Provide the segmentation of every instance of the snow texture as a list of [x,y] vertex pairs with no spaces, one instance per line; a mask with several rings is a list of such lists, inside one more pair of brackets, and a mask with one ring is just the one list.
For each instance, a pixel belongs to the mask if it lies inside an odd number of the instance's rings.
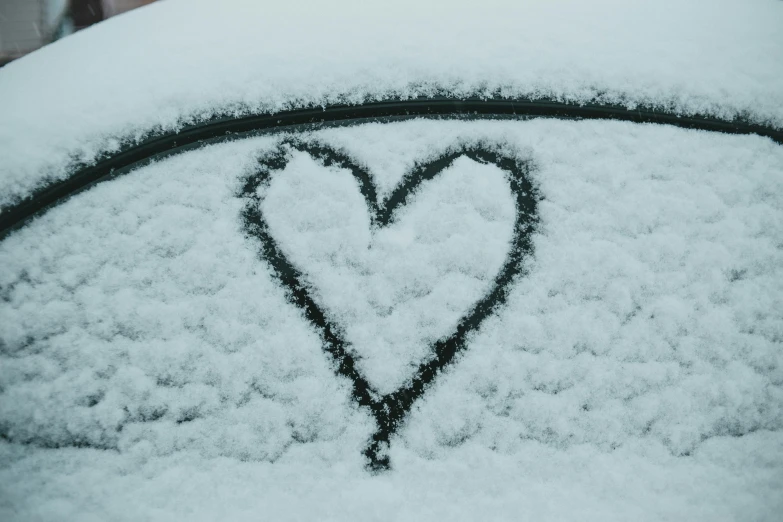
[[324,168],[303,152],[299,152],[281,176],[275,178],[264,196],[263,210],[277,236],[282,238],[282,247],[287,258],[298,261],[297,266],[307,274],[319,297],[345,331],[346,337],[359,351],[361,369],[380,394],[391,393],[404,384],[418,365],[429,353],[430,344],[449,335],[457,323],[483,295],[487,294],[508,253],[515,214],[515,204],[501,170],[495,166],[482,165],[463,157],[420,190],[390,226],[371,232],[368,210],[350,171],[332,168],[332,176],[324,175]]
[[[258,255],[256,239],[242,235],[240,188],[259,156],[274,149],[280,137],[255,138],[210,146],[157,162],[74,197],[0,243],[0,520],[302,520],[563,520],[778,520],[783,502],[783,148],[766,139],[615,122],[414,120],[316,131],[307,137],[343,151],[371,171],[383,199],[416,163],[431,160],[459,144],[494,143],[534,166],[530,175],[541,193],[540,224],[527,274],[513,283],[507,304],[480,327],[463,356],[433,383],[391,442],[392,471],[375,477],[364,470],[361,452],[374,428],[371,416],[352,402],[349,382],[335,376],[318,337]],[[344,170],[323,167],[306,154],[298,153],[265,189],[262,207],[276,240],[307,277],[323,307],[345,329],[369,381],[380,388],[395,386],[424,354],[421,345],[450,328],[481,293],[506,254],[514,208],[501,170],[464,159],[422,186],[390,227],[373,231],[355,180]]]
[[116,17],[46,47],[0,70],[0,209],[16,203],[44,183],[68,177],[76,164],[93,162],[100,153],[115,151],[124,142],[137,140],[152,130],[171,131],[218,114],[241,115],[336,103],[435,95],[552,98],[574,103],[597,102],[635,107],[639,104],[684,114],[698,113],[730,119],[738,117],[783,128],[783,3],[776,0],[665,0],[650,2],[560,0],[467,2],[460,0],[374,2],[342,0],[338,2],[230,0],[168,0]]

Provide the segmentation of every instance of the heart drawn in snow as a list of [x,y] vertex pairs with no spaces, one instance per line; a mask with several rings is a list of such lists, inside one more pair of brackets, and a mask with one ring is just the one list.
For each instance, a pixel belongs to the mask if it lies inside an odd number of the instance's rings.
[[[433,161],[415,166],[383,202],[378,202],[377,189],[368,171],[340,152],[319,143],[287,139],[276,150],[260,159],[258,169],[245,180],[241,196],[247,200],[242,215],[246,233],[260,241],[260,254],[268,262],[277,278],[288,290],[288,299],[303,311],[305,317],[317,330],[322,340],[324,352],[331,358],[336,373],[351,380],[353,397],[358,404],[369,409],[378,426],[365,452],[370,469],[381,470],[389,468],[389,460],[386,451],[390,439],[417,399],[422,396],[438,374],[454,361],[456,355],[467,348],[468,338],[506,299],[509,285],[516,276],[523,274],[523,259],[532,253],[531,236],[537,224],[537,193],[527,176],[529,169],[527,163],[498,149],[484,146],[463,146],[451,150]],[[399,210],[409,202],[410,197],[423,182],[434,178],[463,156],[482,164],[495,165],[505,173],[515,206],[515,216],[509,250],[501,267],[488,289],[457,322],[451,332],[430,343],[430,356],[421,362],[404,385],[392,392],[383,395],[376,391],[358,369],[351,345],[345,338],[344,330],[325,313],[311,294],[306,277],[286,256],[273,237],[262,209],[262,198],[259,188],[268,187],[272,174],[283,170],[291,160],[293,151],[305,152],[325,167],[336,167],[350,171],[357,183],[369,211],[371,228],[379,230],[392,225]]]

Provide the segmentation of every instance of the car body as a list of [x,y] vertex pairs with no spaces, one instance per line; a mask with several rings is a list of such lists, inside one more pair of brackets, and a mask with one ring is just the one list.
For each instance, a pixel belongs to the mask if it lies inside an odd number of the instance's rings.
[[4,519],[513,519],[774,519],[781,509],[783,426],[783,235],[783,3],[766,1],[633,4],[568,2],[423,4],[206,2],[168,0],[101,22],[0,69],[0,476]]

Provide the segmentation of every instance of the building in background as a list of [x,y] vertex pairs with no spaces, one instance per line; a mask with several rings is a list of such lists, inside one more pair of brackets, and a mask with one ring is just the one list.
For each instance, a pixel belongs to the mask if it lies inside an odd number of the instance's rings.
[[153,2],[156,0],[102,0],[101,2],[105,18],[111,17]]
[[104,19],[102,0],[71,0],[69,14],[74,26],[74,30],[79,30],[101,21]]
[[153,2],[155,0],[0,0],[0,67],[11,61],[73,32],[105,19]]
[[0,65],[31,52],[61,36],[60,33],[68,31],[67,22],[68,0],[0,0]]

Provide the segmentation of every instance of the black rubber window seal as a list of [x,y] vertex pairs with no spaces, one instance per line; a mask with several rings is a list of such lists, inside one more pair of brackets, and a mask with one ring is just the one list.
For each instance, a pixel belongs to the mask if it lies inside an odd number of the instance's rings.
[[213,142],[279,131],[309,130],[325,126],[341,126],[367,121],[388,121],[420,117],[460,118],[465,119],[526,119],[539,117],[582,120],[587,119],[599,119],[672,125],[683,128],[734,134],[753,134],[769,138],[779,144],[783,144],[783,130],[742,120],[731,121],[697,115],[685,116],[652,108],[631,109],[620,106],[593,104],[580,105],[550,100],[458,98],[436,97],[373,102],[356,105],[337,105],[287,111],[275,113],[213,119],[173,132],[154,134],[140,142],[128,145],[119,151],[103,157],[93,164],[75,167],[73,174],[66,179],[54,182],[36,191],[28,197],[0,212],[0,240],[49,208],[86,189],[97,183],[111,179],[155,159]]

